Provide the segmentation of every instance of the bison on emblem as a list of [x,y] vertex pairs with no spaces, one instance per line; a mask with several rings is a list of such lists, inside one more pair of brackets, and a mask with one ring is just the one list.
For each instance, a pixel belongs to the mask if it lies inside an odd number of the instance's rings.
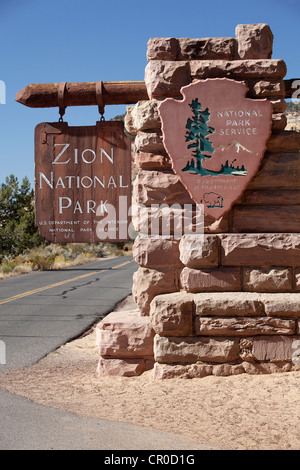
[[213,192],[211,192],[203,194],[203,199],[205,203],[206,203],[208,208],[212,208],[217,207],[222,208],[224,200],[222,196]]
[[208,205],[206,206],[211,208],[214,207],[223,207],[223,204],[224,200],[220,194],[214,193],[204,193],[203,196],[204,203]]

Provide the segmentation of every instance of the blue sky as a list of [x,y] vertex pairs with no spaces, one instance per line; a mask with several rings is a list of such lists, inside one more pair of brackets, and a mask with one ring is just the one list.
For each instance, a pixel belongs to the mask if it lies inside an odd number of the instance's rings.
[[[29,108],[15,102],[15,94],[26,85],[33,83],[97,81],[113,81],[144,80],[147,44],[149,37],[235,37],[235,25],[246,23],[269,23],[274,35],[273,58],[285,59],[288,71],[286,78],[300,78],[300,44],[299,37],[300,15],[300,0],[212,0],[208,1],[154,0],[147,2],[143,0],[104,0],[0,0],[1,78],[6,84],[6,104],[0,104],[0,185],[7,176],[14,173],[20,180],[26,175],[34,185],[34,129],[37,124],[44,121],[55,122],[59,117],[57,108],[43,109]],[[71,125],[94,125],[99,118],[97,106],[67,108],[64,120]],[[125,112],[126,106],[106,106],[106,120]]]

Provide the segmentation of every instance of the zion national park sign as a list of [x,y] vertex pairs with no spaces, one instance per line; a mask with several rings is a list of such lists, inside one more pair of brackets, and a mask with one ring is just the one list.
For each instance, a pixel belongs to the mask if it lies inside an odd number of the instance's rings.
[[172,166],[194,201],[198,204],[203,204],[205,214],[217,219],[230,210],[233,204],[241,195],[257,171],[261,162],[271,130],[272,104],[266,100],[257,100],[246,98],[247,88],[243,83],[225,78],[220,79],[216,78],[199,81],[180,89],[184,99],[180,101],[169,98],[160,104],[159,111],[162,123],[163,138],[165,147],[172,161]]

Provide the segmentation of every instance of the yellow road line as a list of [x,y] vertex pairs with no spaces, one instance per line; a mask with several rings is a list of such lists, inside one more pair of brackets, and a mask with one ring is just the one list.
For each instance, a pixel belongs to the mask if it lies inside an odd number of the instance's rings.
[[45,290],[60,286],[74,281],[97,274],[119,268],[133,262],[133,260],[132,260],[125,262],[116,266],[98,271],[96,271],[82,275],[66,280],[56,283],[39,288],[16,295],[6,299],[2,301],[0,301],[0,305],[28,296],[41,292]]

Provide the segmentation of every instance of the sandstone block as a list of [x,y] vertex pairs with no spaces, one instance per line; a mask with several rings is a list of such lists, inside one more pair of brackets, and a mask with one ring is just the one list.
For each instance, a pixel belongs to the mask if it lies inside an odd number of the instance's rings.
[[206,364],[198,363],[186,365],[176,364],[165,364],[155,363],[154,368],[154,379],[167,379],[180,378],[185,379],[200,378],[212,375],[214,366]]
[[[267,99],[269,100],[272,105],[273,114],[280,113],[284,113],[286,110],[287,105],[285,100],[284,98],[272,97],[268,97]],[[287,121],[285,119],[285,126]]]
[[136,302],[142,315],[149,315],[150,309],[150,304],[154,297],[161,294],[169,293],[178,291],[177,282],[177,271],[171,268],[150,269],[146,268],[141,267],[134,273],[133,280],[133,286],[132,290],[135,302]]
[[[300,164],[299,151],[291,153],[293,152],[265,154],[262,164],[257,174],[248,186],[248,189],[265,189],[269,188],[278,189],[292,189],[290,188],[299,189],[300,187]],[[284,173],[285,178],[281,178]]]
[[273,79],[266,80],[263,78],[258,80],[253,79],[247,80],[246,83],[249,88],[250,94],[254,97],[260,98],[271,97],[280,97],[285,98],[285,87],[283,79],[271,80]]
[[204,60],[211,59],[216,60],[220,59],[229,60],[234,60],[236,55],[237,43],[235,38],[201,38],[197,39],[189,38],[179,38],[179,48],[180,46],[179,60],[194,60],[192,59],[200,60],[198,59]]
[[140,152],[160,154],[165,154],[165,149],[163,143],[162,135],[161,130],[153,130],[151,131],[138,131],[135,140],[135,151]]
[[214,267],[218,266],[219,258],[219,241],[217,237],[213,235],[206,235],[202,237],[198,235],[194,236],[190,235],[188,236],[183,236],[180,241],[179,247],[180,253],[180,259],[182,263],[186,266],[190,268]]
[[126,113],[124,119],[124,126],[128,133],[132,135],[136,135],[136,131],[134,126],[133,123],[132,112],[134,108],[134,106],[127,106],[126,111]]
[[99,355],[103,357],[114,357],[119,359],[128,358],[142,358],[146,356],[153,356],[153,339],[154,335],[149,318],[141,316],[137,311],[117,311],[108,315],[97,325],[96,332],[96,342],[99,351]]
[[212,293],[203,293],[193,294],[193,301],[195,305],[195,314],[201,316],[216,316],[221,317],[260,316],[264,316],[264,304],[257,294],[241,292],[219,292],[221,293],[216,292]]
[[134,159],[135,163],[139,169],[150,170],[167,170],[171,169],[172,165],[170,159],[168,155],[139,152],[134,155]]
[[282,79],[286,74],[287,70],[285,62],[280,59],[268,59],[251,60],[236,60],[232,61],[212,60],[205,60],[199,61],[191,60],[190,65],[191,75],[192,79],[221,78],[225,77],[235,79],[251,78],[262,79]]
[[230,364],[221,364],[213,366],[213,375],[216,376],[228,376],[237,375],[241,374],[245,372],[244,368],[242,364],[238,364],[234,365]]
[[274,318],[260,317],[219,318],[215,317],[200,317],[196,317],[195,330],[197,335],[210,336],[240,336],[263,335],[291,335],[295,333],[295,320],[286,320]]
[[151,302],[150,313],[151,324],[154,332],[162,336],[185,336],[192,335],[193,331],[193,305],[192,296],[188,294],[180,292],[180,293],[165,294],[156,296]]
[[180,283],[183,289],[189,292],[199,292],[230,291],[239,291],[241,287],[240,270],[235,268],[226,268],[204,269],[198,270],[185,267],[182,271],[180,277]]
[[120,376],[129,377],[138,376],[142,374],[146,370],[145,363],[144,359],[115,359],[100,358],[98,363],[97,370],[97,376]]
[[238,340],[234,339],[215,338],[203,337],[163,337],[155,334],[154,343],[154,356],[156,361],[160,363],[171,364],[175,363],[180,364],[194,363],[200,361],[205,361],[215,363],[231,362],[237,359],[239,355],[239,347]]
[[191,234],[198,233],[201,237],[203,234],[203,219],[200,213],[200,217],[192,211],[192,208],[185,205],[181,206],[180,204],[166,204],[152,204],[149,208],[143,205],[135,205],[133,212],[132,221],[135,231],[139,233],[141,237],[161,238],[168,239],[172,237],[176,240],[180,239],[185,232]]
[[252,347],[252,353],[255,360],[260,361],[293,361],[293,355],[298,348],[298,345],[300,345],[300,337],[294,336],[293,337],[287,336],[272,336],[267,338],[265,337],[259,337],[253,338]]
[[179,258],[179,240],[157,239],[136,237],[133,247],[133,257],[138,265],[148,268],[154,268],[168,266],[174,267],[172,266],[182,267],[182,264]]
[[165,364],[155,363],[154,370],[154,379],[163,379],[178,378],[187,379],[200,378],[205,377],[210,375],[221,376],[226,376],[237,375],[245,372],[242,364],[224,364],[212,365],[198,362],[194,364],[182,365],[172,364]]
[[295,289],[296,291],[300,291],[300,268],[296,268],[298,269],[295,269]]
[[243,79],[280,80],[286,75],[287,69],[284,61],[275,59],[241,60],[214,60],[171,61],[155,60],[149,62],[145,70],[145,82],[148,94],[150,99],[161,98],[169,96],[174,97],[181,96],[180,89],[195,80],[211,78],[221,78],[225,77],[239,80]]
[[299,235],[291,233],[275,233],[265,234],[267,233],[253,234],[242,233],[240,234],[222,234],[218,235],[221,241],[221,264],[224,266],[247,266],[251,267],[292,266],[300,266],[300,252]]
[[287,124],[287,118],[285,114],[283,113],[277,113],[272,115],[272,132],[274,133],[278,133],[283,132]]
[[[286,130],[277,134],[273,134],[268,141],[267,146],[267,150],[269,153],[292,152],[298,152],[300,147],[300,132]],[[299,160],[299,154],[298,157]]]
[[275,294],[261,294],[261,298],[264,303],[265,307],[265,311],[268,316],[300,318],[300,295],[297,293],[280,293]]
[[269,59],[272,57],[273,43],[273,35],[269,25],[261,23],[262,24],[241,24],[237,26],[235,31],[238,44],[238,57],[242,59]]
[[212,220],[212,218],[205,215],[204,216],[204,233],[225,233],[229,232],[229,213],[227,213],[219,219],[217,220]]
[[292,274],[290,269],[277,268],[259,269],[250,269],[245,268],[243,271],[243,281],[244,289],[248,291],[255,292],[278,292],[291,291],[293,287],[292,284]]
[[252,363],[244,361],[242,364],[244,368],[245,372],[251,375],[256,375],[276,373],[288,372],[293,369],[290,362],[285,362],[275,363],[271,362],[259,363]]
[[234,232],[256,232],[260,233],[267,232],[300,233],[300,206],[295,205],[287,206],[279,206],[271,205],[269,206],[238,206],[234,207],[233,212],[232,226]]
[[174,38],[150,38],[147,45],[147,61],[154,60],[172,60],[170,61],[176,60],[179,50],[179,43],[178,39]]
[[161,126],[160,118],[158,114],[158,102],[154,100],[150,100],[148,101],[140,101],[134,106],[127,107],[127,111],[125,116],[124,123],[126,129],[131,135],[136,136],[139,131],[160,130]]
[[247,205],[257,206],[258,205],[274,205],[281,206],[300,205],[300,189],[293,190],[283,189],[263,189],[261,190],[246,190],[243,195],[241,203]]
[[189,64],[187,61],[172,61],[152,60],[147,64],[145,71],[145,78],[144,78],[148,94],[150,99],[168,96],[176,96],[180,95],[180,88],[191,83],[191,78]]
[[178,176],[171,172],[153,171],[140,170],[133,184],[133,196],[136,203],[146,206],[150,206],[154,204],[192,204],[192,200],[184,187],[180,181]]

